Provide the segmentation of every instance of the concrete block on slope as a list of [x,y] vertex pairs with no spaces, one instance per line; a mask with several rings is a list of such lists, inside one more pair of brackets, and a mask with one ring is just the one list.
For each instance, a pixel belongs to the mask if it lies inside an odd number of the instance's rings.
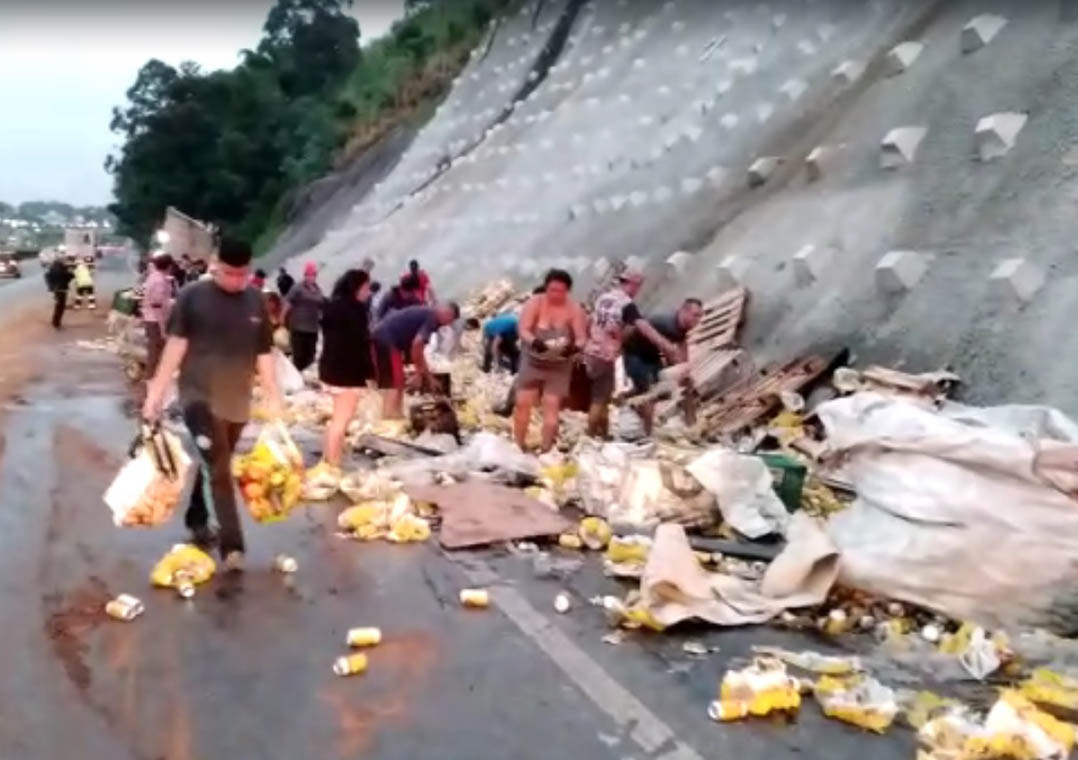
[[747,76],[751,75],[756,72],[758,65],[758,59],[754,57],[749,57],[732,60],[729,64],[729,68],[732,73]]
[[779,88],[779,92],[785,96],[791,103],[800,98],[807,88],[807,84],[803,81],[798,79],[792,79],[787,81]]
[[913,162],[920,144],[927,132],[927,128],[918,126],[908,126],[892,129],[884,138],[881,145],[880,164],[882,168],[889,169],[899,168]]
[[802,247],[793,257],[792,263],[796,284],[803,287],[810,285],[822,278],[824,271],[830,263],[831,257],[831,250],[824,248],[820,248],[811,244]]
[[683,251],[677,251],[669,256],[666,261],[667,266],[674,274],[681,275],[685,273],[693,257],[690,253]]
[[928,263],[925,255],[916,251],[896,250],[885,254],[878,263],[875,269],[875,279],[877,287],[881,292],[888,294],[900,294],[911,290],[923,276],[927,270]]
[[972,19],[962,30],[960,40],[961,53],[968,54],[976,51],[990,43],[1009,21],[1004,17],[992,14],[982,14]]
[[816,181],[822,176],[825,170],[836,158],[842,150],[842,146],[821,145],[816,147],[806,156],[805,163],[806,176],[809,181]]
[[756,187],[765,184],[772,175],[779,165],[781,161],[780,157],[768,156],[764,156],[756,159],[749,168],[748,173],[748,183],[750,187]]
[[699,191],[703,187],[703,182],[701,179],[694,177],[686,177],[681,180],[680,186],[681,192],[685,195],[692,195]]
[[862,75],[865,69],[865,65],[859,61],[851,60],[845,60],[836,67],[832,72],[832,78],[839,84],[843,86],[848,86],[856,82]]
[[735,255],[729,255],[722,260],[716,268],[720,289],[733,289],[742,285],[751,266],[751,261]]
[[707,181],[714,187],[720,187],[725,181],[729,174],[729,172],[726,168],[719,166],[711,167],[706,174]]
[[1027,260],[1022,258],[1007,259],[1000,263],[990,276],[990,282],[993,289],[997,294],[1023,302],[1029,302],[1045,283],[1045,275],[1038,267]]
[[1026,114],[1017,112],[999,112],[981,118],[976,126],[975,135],[979,156],[982,161],[989,161],[1003,156],[1013,148],[1018,134],[1024,126],[1028,118]]

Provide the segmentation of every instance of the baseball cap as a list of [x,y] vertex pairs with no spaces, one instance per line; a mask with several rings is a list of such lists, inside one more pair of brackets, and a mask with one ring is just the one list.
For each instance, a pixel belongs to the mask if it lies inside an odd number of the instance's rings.
[[640,284],[644,281],[644,274],[638,270],[632,269],[626,269],[620,274],[618,279],[622,282]]

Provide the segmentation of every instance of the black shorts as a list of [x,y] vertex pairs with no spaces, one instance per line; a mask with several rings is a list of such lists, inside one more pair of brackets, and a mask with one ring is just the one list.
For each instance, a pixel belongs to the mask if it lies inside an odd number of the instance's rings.
[[375,373],[379,389],[404,389],[404,353],[393,347],[386,345],[375,339],[372,343],[374,349]]
[[658,380],[662,368],[662,364],[652,363],[634,354],[624,353],[623,360],[626,374],[633,384],[634,395],[645,394]]

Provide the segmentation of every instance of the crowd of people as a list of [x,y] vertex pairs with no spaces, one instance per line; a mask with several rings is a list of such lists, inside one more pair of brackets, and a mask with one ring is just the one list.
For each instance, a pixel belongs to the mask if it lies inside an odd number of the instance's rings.
[[[340,275],[328,296],[320,289],[318,265],[307,262],[298,281],[282,266],[272,289],[263,270],[252,270],[251,246],[239,241],[224,239],[211,266],[160,253],[149,260],[139,288],[149,374],[142,416],[152,424],[160,419],[169,386],[178,377],[179,408],[200,456],[200,470],[184,520],[197,544],[217,542],[227,570],[242,570],[245,546],[234,494],[230,464],[240,432],[248,420],[253,386],[257,376],[269,418],[280,417],[282,407],[274,348],[282,344],[301,373],[317,362],[318,377],[334,398],[333,413],[325,432],[322,461],[308,471],[308,479],[339,478],[345,432],[365,389],[375,386],[384,393],[384,416],[401,417],[406,380],[405,365],[413,364],[416,388],[434,389],[436,385],[422,349],[438,330],[457,321],[461,313],[456,303],[437,303],[429,276],[416,262],[374,303],[382,287],[371,279],[372,261]],[[211,510],[216,516],[219,534],[208,528]]]
[[[372,279],[372,261],[342,273],[326,296],[320,285],[318,265],[308,262],[298,280],[281,266],[271,287],[263,270],[251,271],[251,247],[239,241],[222,240],[212,266],[159,254],[150,261],[142,285],[142,312],[150,373],[143,413],[148,421],[159,420],[169,384],[178,376],[179,405],[203,462],[186,517],[186,524],[200,544],[217,539],[227,568],[242,568],[244,545],[229,466],[240,431],[248,418],[253,385],[257,376],[269,417],[280,416],[282,405],[273,348],[285,347],[299,372],[315,366],[320,380],[333,397],[333,412],[325,432],[322,460],[307,472],[308,482],[339,481],[346,431],[364,392],[382,391],[384,418],[401,418],[405,389],[444,393],[427,362],[428,343],[448,341],[448,352],[459,342],[460,310],[456,303],[439,301],[430,278],[416,260],[387,288]],[[564,270],[552,269],[520,308],[493,316],[483,324],[469,319],[467,327],[481,330],[483,345],[482,370],[512,372],[513,439],[524,449],[534,408],[542,410],[541,450],[555,447],[560,417],[576,375],[584,378],[590,397],[588,433],[602,438],[608,432],[607,410],[615,390],[616,366],[621,358],[634,394],[647,393],[664,366],[684,361],[686,337],[702,316],[702,302],[690,297],[675,311],[644,317],[633,300],[644,282],[641,273],[626,270],[589,310],[572,296],[573,278]],[[212,508],[221,531],[217,537],[208,528]],[[645,406],[645,426],[650,432],[651,420]]]
[[[542,412],[541,449],[546,452],[555,446],[561,411],[570,393],[574,372],[582,373],[586,378],[588,400],[588,434],[601,439],[609,435],[608,411],[615,392],[617,363],[621,358],[634,395],[645,395],[658,380],[662,368],[687,360],[686,342],[688,334],[701,320],[704,306],[698,298],[687,298],[675,312],[644,318],[634,300],[644,281],[643,274],[630,270],[623,271],[612,289],[600,295],[588,311],[571,296],[573,281],[570,273],[553,268],[518,313],[498,314],[483,326],[483,371],[499,369],[517,374],[513,387],[514,440],[524,449],[533,410],[538,404]],[[654,410],[645,403],[641,407],[645,432],[651,433]]]

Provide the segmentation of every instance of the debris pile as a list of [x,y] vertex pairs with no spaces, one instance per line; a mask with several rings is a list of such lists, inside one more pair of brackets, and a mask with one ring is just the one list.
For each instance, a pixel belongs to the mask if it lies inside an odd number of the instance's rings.
[[[303,498],[330,499],[340,494],[348,503],[336,517],[341,536],[361,541],[424,542],[435,536],[445,550],[503,546],[532,562],[537,576],[561,581],[585,564],[600,566],[615,590],[592,598],[614,630],[603,641],[618,643],[629,629],[663,633],[687,621],[723,626],[766,624],[851,643],[859,657],[759,648],[750,664],[727,671],[708,714],[718,722],[797,712],[810,694],[825,715],[878,734],[889,730],[900,715],[918,731],[925,760],[983,757],[1062,758],[1074,743],[1073,728],[1048,713],[1067,709],[1078,718],[1078,674],[1032,669],[1006,631],[1061,627],[1057,604],[1076,580],[1073,561],[1078,552],[1078,425],[1056,410],[1024,406],[973,408],[950,400],[960,378],[946,370],[913,375],[881,366],[856,368],[850,355],[796,357],[760,368],[736,340],[750,295],[737,287],[706,305],[703,319],[688,338],[687,363],[667,368],[648,394],[614,399],[623,409],[654,408],[655,435],[603,442],[586,437],[583,414],[562,412],[560,450],[538,456],[519,450],[509,437],[510,375],[481,372],[479,333],[466,331],[454,356],[437,360],[450,377],[451,395],[410,397],[404,420],[383,421],[377,394],[367,394],[347,434],[352,448],[366,457],[361,467],[309,481]],[[286,430],[267,424],[251,452],[236,461],[235,473],[252,514],[259,520],[284,518],[300,497],[302,457]],[[954,699],[896,690],[885,674],[919,667],[939,679],[1009,685],[987,713]],[[154,571],[154,583],[187,592],[214,573],[213,561],[192,547],[177,546]],[[287,398],[292,433],[324,427],[332,411],[332,397],[309,378]],[[483,320],[523,299],[508,281],[499,281],[469,299],[463,313]],[[366,654],[353,653],[334,664],[341,676],[365,671]],[[461,606],[485,608],[493,601],[487,589],[463,589]],[[563,586],[553,600],[560,614],[587,614]],[[374,629],[356,629],[348,643],[378,644]],[[686,641],[686,653],[709,656],[707,644]]]

